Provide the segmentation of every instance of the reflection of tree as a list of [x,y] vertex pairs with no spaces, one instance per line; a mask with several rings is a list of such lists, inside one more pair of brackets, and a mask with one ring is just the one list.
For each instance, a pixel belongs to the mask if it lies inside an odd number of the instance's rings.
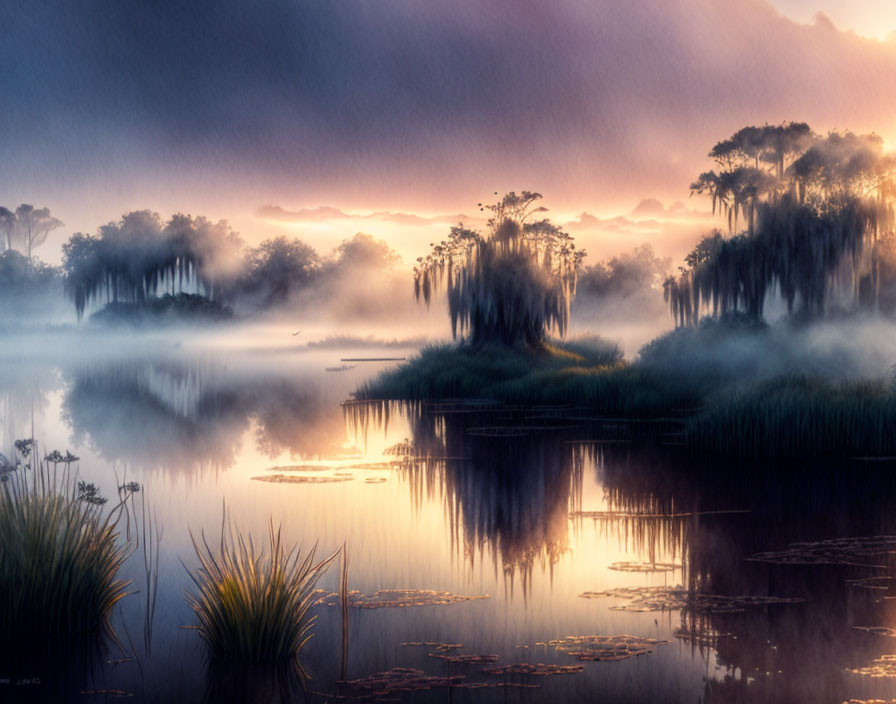
[[422,496],[425,489],[435,487],[442,492],[452,528],[452,538],[461,542],[467,558],[471,561],[489,551],[496,567],[500,566],[511,580],[518,574],[527,590],[534,568],[551,568],[568,548],[568,517],[571,506],[577,507],[581,488],[581,465],[575,465],[564,432],[542,430],[538,421],[527,421],[525,430],[520,430],[523,413],[507,415],[498,419],[489,414],[442,406],[410,413],[413,436],[405,463],[414,496]]
[[234,464],[243,435],[254,421],[257,447],[272,457],[285,450],[297,456],[325,455],[338,445],[334,439],[344,432],[338,405],[328,403],[303,381],[263,374],[231,372],[221,365],[177,360],[160,361],[147,359],[104,363],[70,370],[68,389],[63,402],[63,413],[78,443],[88,438],[98,453],[111,460],[120,460],[144,467],[186,468],[199,464],[224,468]]
[[232,466],[248,421],[236,395],[223,389],[205,388],[203,374],[192,374],[184,368],[159,363],[115,362],[82,369],[74,373],[63,403],[64,417],[71,426],[75,442],[83,442],[87,436],[98,453],[110,460],[128,462],[137,466],[183,468],[197,463],[220,467]]
[[[857,681],[844,678],[844,669],[867,664],[882,653],[895,651],[891,641],[852,629],[856,625],[890,625],[888,603],[879,598],[896,590],[895,580],[887,593],[849,585],[846,579],[869,576],[868,570],[832,565],[799,566],[758,563],[745,559],[764,550],[785,548],[789,543],[849,536],[893,535],[896,527],[891,505],[896,486],[892,473],[865,466],[814,466],[809,469],[793,465],[728,467],[708,466],[672,455],[667,448],[653,452],[640,446],[605,446],[596,455],[610,510],[635,516],[613,524],[643,559],[656,550],[674,552],[685,568],[684,586],[693,593],[803,598],[805,603],[745,608],[742,612],[726,613],[690,606],[680,610],[679,635],[696,650],[710,649],[728,677],[706,680],[705,702],[807,702],[848,700],[857,693],[846,688]],[[717,515],[702,512],[731,508],[751,510],[749,514]],[[663,519],[638,519],[637,515],[667,514]],[[872,573],[896,577],[892,569]]]
[[49,405],[48,393],[58,385],[58,378],[55,372],[36,368],[19,360],[5,359],[0,366],[0,416],[4,424],[0,430],[0,452],[4,452],[11,448],[14,440],[32,436],[32,418],[43,416]]
[[337,453],[345,431],[341,412],[336,404],[327,400],[318,390],[306,388],[303,384],[284,379],[268,379],[244,389],[244,397],[252,400],[250,413],[257,422],[255,435],[257,447],[272,458],[284,450],[296,456],[322,456]]

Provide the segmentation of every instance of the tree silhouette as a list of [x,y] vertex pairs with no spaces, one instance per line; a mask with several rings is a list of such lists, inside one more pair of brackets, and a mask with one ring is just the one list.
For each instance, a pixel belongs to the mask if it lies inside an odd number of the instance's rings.
[[0,251],[19,250],[31,262],[33,249],[46,241],[49,232],[63,225],[61,221],[51,215],[49,209],[45,208],[35,209],[32,205],[22,204],[13,212],[4,207],[0,206]]
[[545,219],[532,221],[532,216],[547,209],[535,205],[542,195],[524,190],[520,195],[510,192],[495,204],[479,206],[490,215],[485,234],[463,227],[463,223],[451,228],[448,239],[434,245],[429,256],[419,259],[415,272],[415,296],[428,305],[434,292],[442,285],[446,290],[454,338],[465,335],[474,346],[490,343],[541,345],[548,330],[555,330],[562,336],[567,328],[570,303],[575,291],[577,273],[584,251],[576,249],[571,236]]
[[126,214],[121,220],[101,227],[96,237],[76,233],[63,247],[63,268],[66,274],[66,291],[73,301],[80,319],[87,304],[95,300],[141,302],[161,291],[173,294],[193,290],[212,299],[226,297],[227,291],[243,265],[242,242],[224,221],[213,223],[202,217],[175,215],[164,225],[156,213],[144,210]]
[[277,238],[264,241],[249,253],[247,270],[240,287],[242,292],[260,297],[264,305],[271,305],[284,302],[297,292],[312,283],[320,272],[321,264],[320,258],[312,247],[297,239],[290,240],[282,236]]
[[[879,263],[885,255],[877,243],[880,236],[892,228],[894,196],[896,192],[896,156],[883,154],[883,143],[879,136],[832,132],[823,138],[813,134],[806,123],[791,123],[778,126],[746,127],[716,145],[709,154],[722,169],[701,174],[691,186],[692,193],[711,196],[714,210],[727,214],[730,237],[726,239],[717,231],[702,240],[688,256],[680,274],[665,281],[664,294],[678,326],[697,322],[702,308],[710,305],[713,316],[739,311],[760,319],[768,293],[777,288],[791,312],[814,318],[823,314],[832,297],[878,306],[882,272]],[[740,213],[747,218],[747,232],[735,234]]]
[[13,249],[13,234],[16,221],[16,215],[5,207],[0,206],[0,235],[4,238],[0,242],[0,248],[4,251],[9,251]]
[[61,221],[52,216],[48,208],[35,209],[32,205],[22,204],[16,210],[16,222],[15,229],[25,251],[24,252],[29,261],[32,259],[33,248],[39,246],[45,242],[50,231],[64,225]]

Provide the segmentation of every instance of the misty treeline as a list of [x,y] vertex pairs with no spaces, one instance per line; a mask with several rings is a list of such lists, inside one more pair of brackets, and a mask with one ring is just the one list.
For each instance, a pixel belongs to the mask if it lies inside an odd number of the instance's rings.
[[324,297],[348,277],[362,285],[365,276],[384,276],[393,269],[399,258],[386,244],[362,232],[342,243],[331,256],[323,256],[301,240],[282,237],[266,240],[256,247],[250,247],[223,221],[213,222],[205,218],[178,214],[165,221],[151,211],[136,211],[123,216],[121,220],[101,227],[96,235],[74,234],[63,246],[63,271],[66,292],[74,303],[79,318],[90,305],[127,303],[152,308],[160,297],[195,310],[198,296],[222,306],[234,305],[248,311],[266,310],[297,302],[297,298],[312,292]]
[[18,313],[29,314],[46,307],[46,299],[61,294],[59,270],[42,262],[33,255],[33,250],[45,242],[50,232],[64,224],[52,215],[48,208],[37,208],[28,204],[21,204],[13,211],[0,205],[0,290],[3,294],[0,298],[0,313],[10,312],[6,308],[14,308]]
[[896,186],[896,156],[884,152],[883,140],[875,134],[862,135],[846,132],[814,133],[806,123],[744,128],[714,146],[709,155],[717,167],[700,175],[691,185],[692,194],[710,196],[713,209],[727,219],[727,236],[718,230],[703,238],[687,256],[680,273],[664,282],[665,298],[678,325],[696,324],[703,311],[717,317],[738,313],[761,320],[771,296],[780,296],[790,314],[812,320],[835,310],[846,311],[862,308],[889,313],[896,311],[896,238],[893,233]]
[[672,273],[672,257],[658,257],[650,244],[643,244],[631,250],[584,267],[579,271],[575,298],[572,305],[573,315],[588,321],[595,321],[657,323],[668,313],[662,297],[664,283]]
[[463,337],[476,346],[489,343],[541,345],[548,331],[555,330],[562,336],[568,326],[570,303],[575,293],[578,269],[586,252],[577,249],[571,236],[546,219],[535,219],[547,209],[536,204],[543,197],[535,192],[523,191],[519,194],[511,191],[495,204],[479,204],[480,210],[489,213],[485,233],[464,227],[463,223],[451,228],[448,239],[431,245],[433,250],[425,257],[420,257],[414,270],[415,296],[429,305],[434,293],[443,286],[446,290],[453,335]]
[[51,215],[48,208],[37,208],[28,204],[21,204],[14,212],[0,205],[0,254],[15,252],[23,255],[30,260],[33,253],[33,249],[46,241],[49,232],[63,225],[61,221]]

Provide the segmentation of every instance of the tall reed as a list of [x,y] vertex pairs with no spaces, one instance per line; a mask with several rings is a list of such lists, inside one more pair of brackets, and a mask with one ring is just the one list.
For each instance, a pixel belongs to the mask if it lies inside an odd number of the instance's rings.
[[60,469],[52,454],[46,463],[33,461],[16,469],[8,465],[0,473],[0,584],[0,633],[20,640],[61,641],[91,633],[105,633],[114,636],[109,619],[113,607],[125,595],[128,583],[119,577],[119,569],[132,550],[127,541],[118,541],[118,523],[130,492],[124,492],[119,503],[110,510],[93,485],[79,482],[66,461]]
[[702,412],[687,422],[685,440],[690,450],[720,455],[748,458],[789,457],[821,457],[896,456],[896,396],[879,380],[833,382],[802,375],[789,375],[751,386],[741,391],[720,394],[708,402]]

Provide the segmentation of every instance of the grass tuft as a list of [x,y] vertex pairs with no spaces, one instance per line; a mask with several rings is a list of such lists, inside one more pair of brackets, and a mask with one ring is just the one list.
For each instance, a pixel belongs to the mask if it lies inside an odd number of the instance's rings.
[[292,665],[300,672],[299,653],[311,637],[314,618],[308,614],[316,584],[339,552],[321,561],[315,562],[316,546],[303,556],[296,545],[288,550],[282,543],[280,532],[270,524],[268,550],[260,548],[230,527],[223,535],[217,550],[211,548],[203,535],[201,542],[192,541],[200,564],[195,571],[188,570],[196,588],[187,598],[199,621],[197,628],[215,665]]

